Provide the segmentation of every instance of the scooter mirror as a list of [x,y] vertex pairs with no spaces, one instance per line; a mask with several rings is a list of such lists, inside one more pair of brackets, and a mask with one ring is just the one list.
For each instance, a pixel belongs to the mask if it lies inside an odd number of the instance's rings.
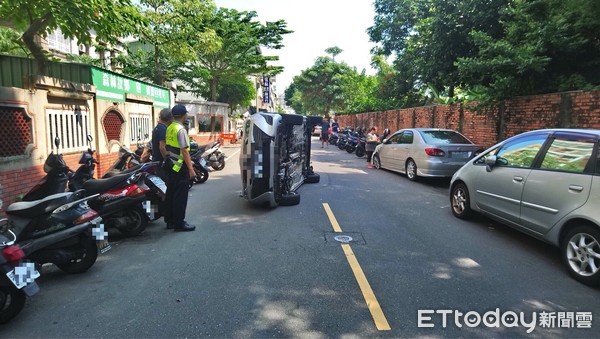
[[93,137],[92,136],[88,134],[87,137],[87,141],[91,143],[93,141]]
[[57,150],[60,145],[60,139],[57,135],[54,140],[55,148],[56,146]]

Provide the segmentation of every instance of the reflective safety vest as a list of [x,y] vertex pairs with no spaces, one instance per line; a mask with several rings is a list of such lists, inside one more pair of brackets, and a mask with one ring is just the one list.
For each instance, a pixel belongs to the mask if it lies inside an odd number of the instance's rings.
[[[180,130],[185,128],[181,123],[175,121],[168,126],[166,134],[166,143],[167,155],[173,164],[172,169],[173,171],[178,172],[180,171],[184,163],[183,157],[181,153],[181,148],[177,136]],[[187,149],[189,152],[189,144]]]

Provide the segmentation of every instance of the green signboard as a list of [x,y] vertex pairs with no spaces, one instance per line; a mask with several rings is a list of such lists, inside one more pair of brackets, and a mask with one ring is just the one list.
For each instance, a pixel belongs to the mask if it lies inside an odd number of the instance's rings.
[[92,67],[92,77],[93,85],[96,86],[96,97],[100,99],[121,102],[125,102],[125,98],[126,93],[144,96],[153,99],[153,106],[166,108],[170,108],[170,97],[167,89],[136,80],[97,68]]

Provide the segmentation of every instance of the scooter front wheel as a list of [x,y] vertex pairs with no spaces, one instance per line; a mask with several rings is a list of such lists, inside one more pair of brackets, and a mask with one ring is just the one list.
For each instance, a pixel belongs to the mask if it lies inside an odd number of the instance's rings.
[[13,286],[2,286],[0,289],[0,324],[6,323],[19,314],[25,305],[26,297],[23,291],[19,290]]
[[82,273],[88,270],[96,261],[98,254],[98,250],[95,239],[91,237],[81,237],[79,245],[76,247],[72,247],[69,249],[78,253],[77,257],[66,262],[62,263],[55,263],[64,272],[73,274],[78,273]]
[[207,170],[203,168],[195,167],[194,168],[196,175],[194,182],[200,184],[206,182],[209,176],[209,174]]

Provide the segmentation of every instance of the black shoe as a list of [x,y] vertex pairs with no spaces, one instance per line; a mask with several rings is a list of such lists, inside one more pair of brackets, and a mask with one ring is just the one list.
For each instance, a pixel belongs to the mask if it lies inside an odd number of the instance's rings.
[[196,226],[188,224],[187,222],[184,222],[184,225],[179,227],[175,227],[174,230],[176,232],[181,232],[194,231],[196,228]]

